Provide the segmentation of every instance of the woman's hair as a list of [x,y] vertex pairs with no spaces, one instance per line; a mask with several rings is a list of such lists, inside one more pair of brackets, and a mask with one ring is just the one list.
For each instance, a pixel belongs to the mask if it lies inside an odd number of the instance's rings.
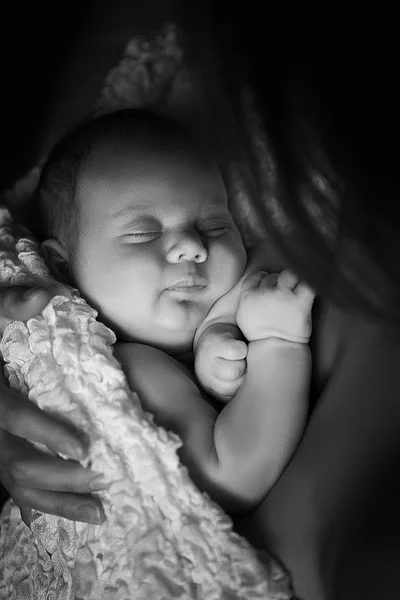
[[[400,325],[400,238],[399,117],[397,23],[394,14],[383,14],[385,3],[317,2],[263,2],[229,3],[221,0],[210,7],[215,39],[220,51],[228,91],[237,104],[238,118],[242,118],[241,92],[244,82],[250,85],[265,134],[265,144],[273,169],[268,169],[269,182],[260,163],[260,143],[256,152],[254,139],[247,139],[260,189],[269,189],[269,195],[259,193],[259,206],[272,235],[298,272],[323,295],[349,309]],[[276,203],[283,218],[276,220]]]
[[176,122],[168,118],[145,109],[125,109],[85,121],[68,134],[55,146],[47,160],[42,171],[36,195],[35,205],[38,212],[40,225],[36,227],[35,233],[41,238],[52,237],[61,241],[72,256],[77,246],[80,226],[80,207],[77,201],[77,185],[81,174],[90,156],[101,147],[112,145],[113,150],[136,147],[139,151],[143,148],[159,147],[163,145],[169,146],[175,142],[193,143],[191,136]]

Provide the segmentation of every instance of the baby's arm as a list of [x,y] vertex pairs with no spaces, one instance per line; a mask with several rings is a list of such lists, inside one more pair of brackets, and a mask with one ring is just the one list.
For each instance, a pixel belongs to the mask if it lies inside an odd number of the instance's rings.
[[243,382],[243,378],[246,368],[247,345],[237,324],[236,316],[240,300],[243,281],[250,274],[266,268],[268,262],[268,268],[275,271],[282,270],[284,264],[268,240],[249,251],[247,268],[236,285],[213,305],[205,319],[196,332],[193,347],[195,372],[198,381],[207,394],[224,403],[230,401],[238,392]]
[[[160,350],[139,344],[120,344],[115,352],[124,369],[131,387],[139,393],[144,409],[153,413],[158,424],[179,434],[183,442],[181,457],[196,484],[208,493],[228,511],[250,510],[261,501],[280,475],[300,440],[306,419],[310,364],[310,354],[306,344],[270,337],[266,339],[250,340],[247,359],[248,369],[239,393],[219,414],[208,402],[185,367]],[[246,294],[243,309],[253,296]],[[250,330],[252,325],[244,322],[244,328]]]
[[254,273],[247,277],[242,286],[242,293],[237,314],[238,325],[249,342],[247,360],[248,365],[246,377],[236,397],[224,409],[216,423],[214,435],[216,448],[220,458],[226,462],[222,452],[229,452],[233,470],[245,459],[248,471],[241,474],[243,484],[248,486],[249,500],[266,494],[278,479],[300,441],[306,420],[311,369],[311,355],[307,343],[311,333],[311,308],[315,293],[291,272],[286,270],[279,274]]
[[305,425],[307,413],[311,359],[309,347],[305,344],[290,342],[277,338],[268,338],[250,342],[248,347],[247,364],[247,372],[244,382],[235,398],[225,406],[215,424],[214,441],[216,452],[225,469],[224,477],[244,507],[252,508],[263,499],[279,478],[292,456],[300,441]]

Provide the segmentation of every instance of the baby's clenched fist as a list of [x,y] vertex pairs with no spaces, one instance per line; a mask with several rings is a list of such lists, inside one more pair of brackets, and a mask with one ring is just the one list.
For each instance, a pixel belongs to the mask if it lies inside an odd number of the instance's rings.
[[243,377],[246,369],[247,343],[240,339],[241,335],[236,326],[226,323],[218,323],[210,326],[203,332],[197,344],[195,359],[195,373],[202,386],[207,393],[217,399],[226,403],[236,395],[243,381]]
[[315,294],[311,288],[303,282],[290,270],[285,270],[278,274],[269,274],[260,271],[249,275],[243,282],[237,317],[237,323],[243,334],[249,342],[270,337],[275,337],[289,341],[307,343],[311,334],[311,309]]

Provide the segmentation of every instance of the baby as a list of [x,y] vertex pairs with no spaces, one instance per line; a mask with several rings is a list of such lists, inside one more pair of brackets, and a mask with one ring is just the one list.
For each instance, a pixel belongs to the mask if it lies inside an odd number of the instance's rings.
[[[208,153],[176,123],[144,110],[125,110],[88,122],[66,137],[52,153],[43,171],[37,196],[47,238],[41,248],[54,277],[78,287],[83,297],[98,311],[100,319],[117,333],[115,353],[123,368],[131,388],[138,392],[144,409],[152,412],[158,424],[179,434],[183,443],[180,456],[197,485],[207,492],[229,512],[246,511],[256,506],[278,479],[300,441],[305,424],[310,373],[309,334],[313,292],[288,271],[272,275],[246,267],[247,257],[241,236],[229,212],[227,194],[220,172]],[[225,395],[216,388],[226,377],[223,364],[238,366],[229,390]],[[210,398],[210,394],[231,400],[217,405]]]

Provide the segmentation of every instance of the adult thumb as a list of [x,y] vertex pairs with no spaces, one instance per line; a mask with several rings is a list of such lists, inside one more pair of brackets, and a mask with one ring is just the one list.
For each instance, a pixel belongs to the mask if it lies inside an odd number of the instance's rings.
[[10,322],[15,320],[22,321],[26,321],[31,318],[37,316],[46,306],[49,302],[53,294],[51,290],[45,288],[22,285],[18,286],[4,286],[0,287],[0,322],[2,329]]

